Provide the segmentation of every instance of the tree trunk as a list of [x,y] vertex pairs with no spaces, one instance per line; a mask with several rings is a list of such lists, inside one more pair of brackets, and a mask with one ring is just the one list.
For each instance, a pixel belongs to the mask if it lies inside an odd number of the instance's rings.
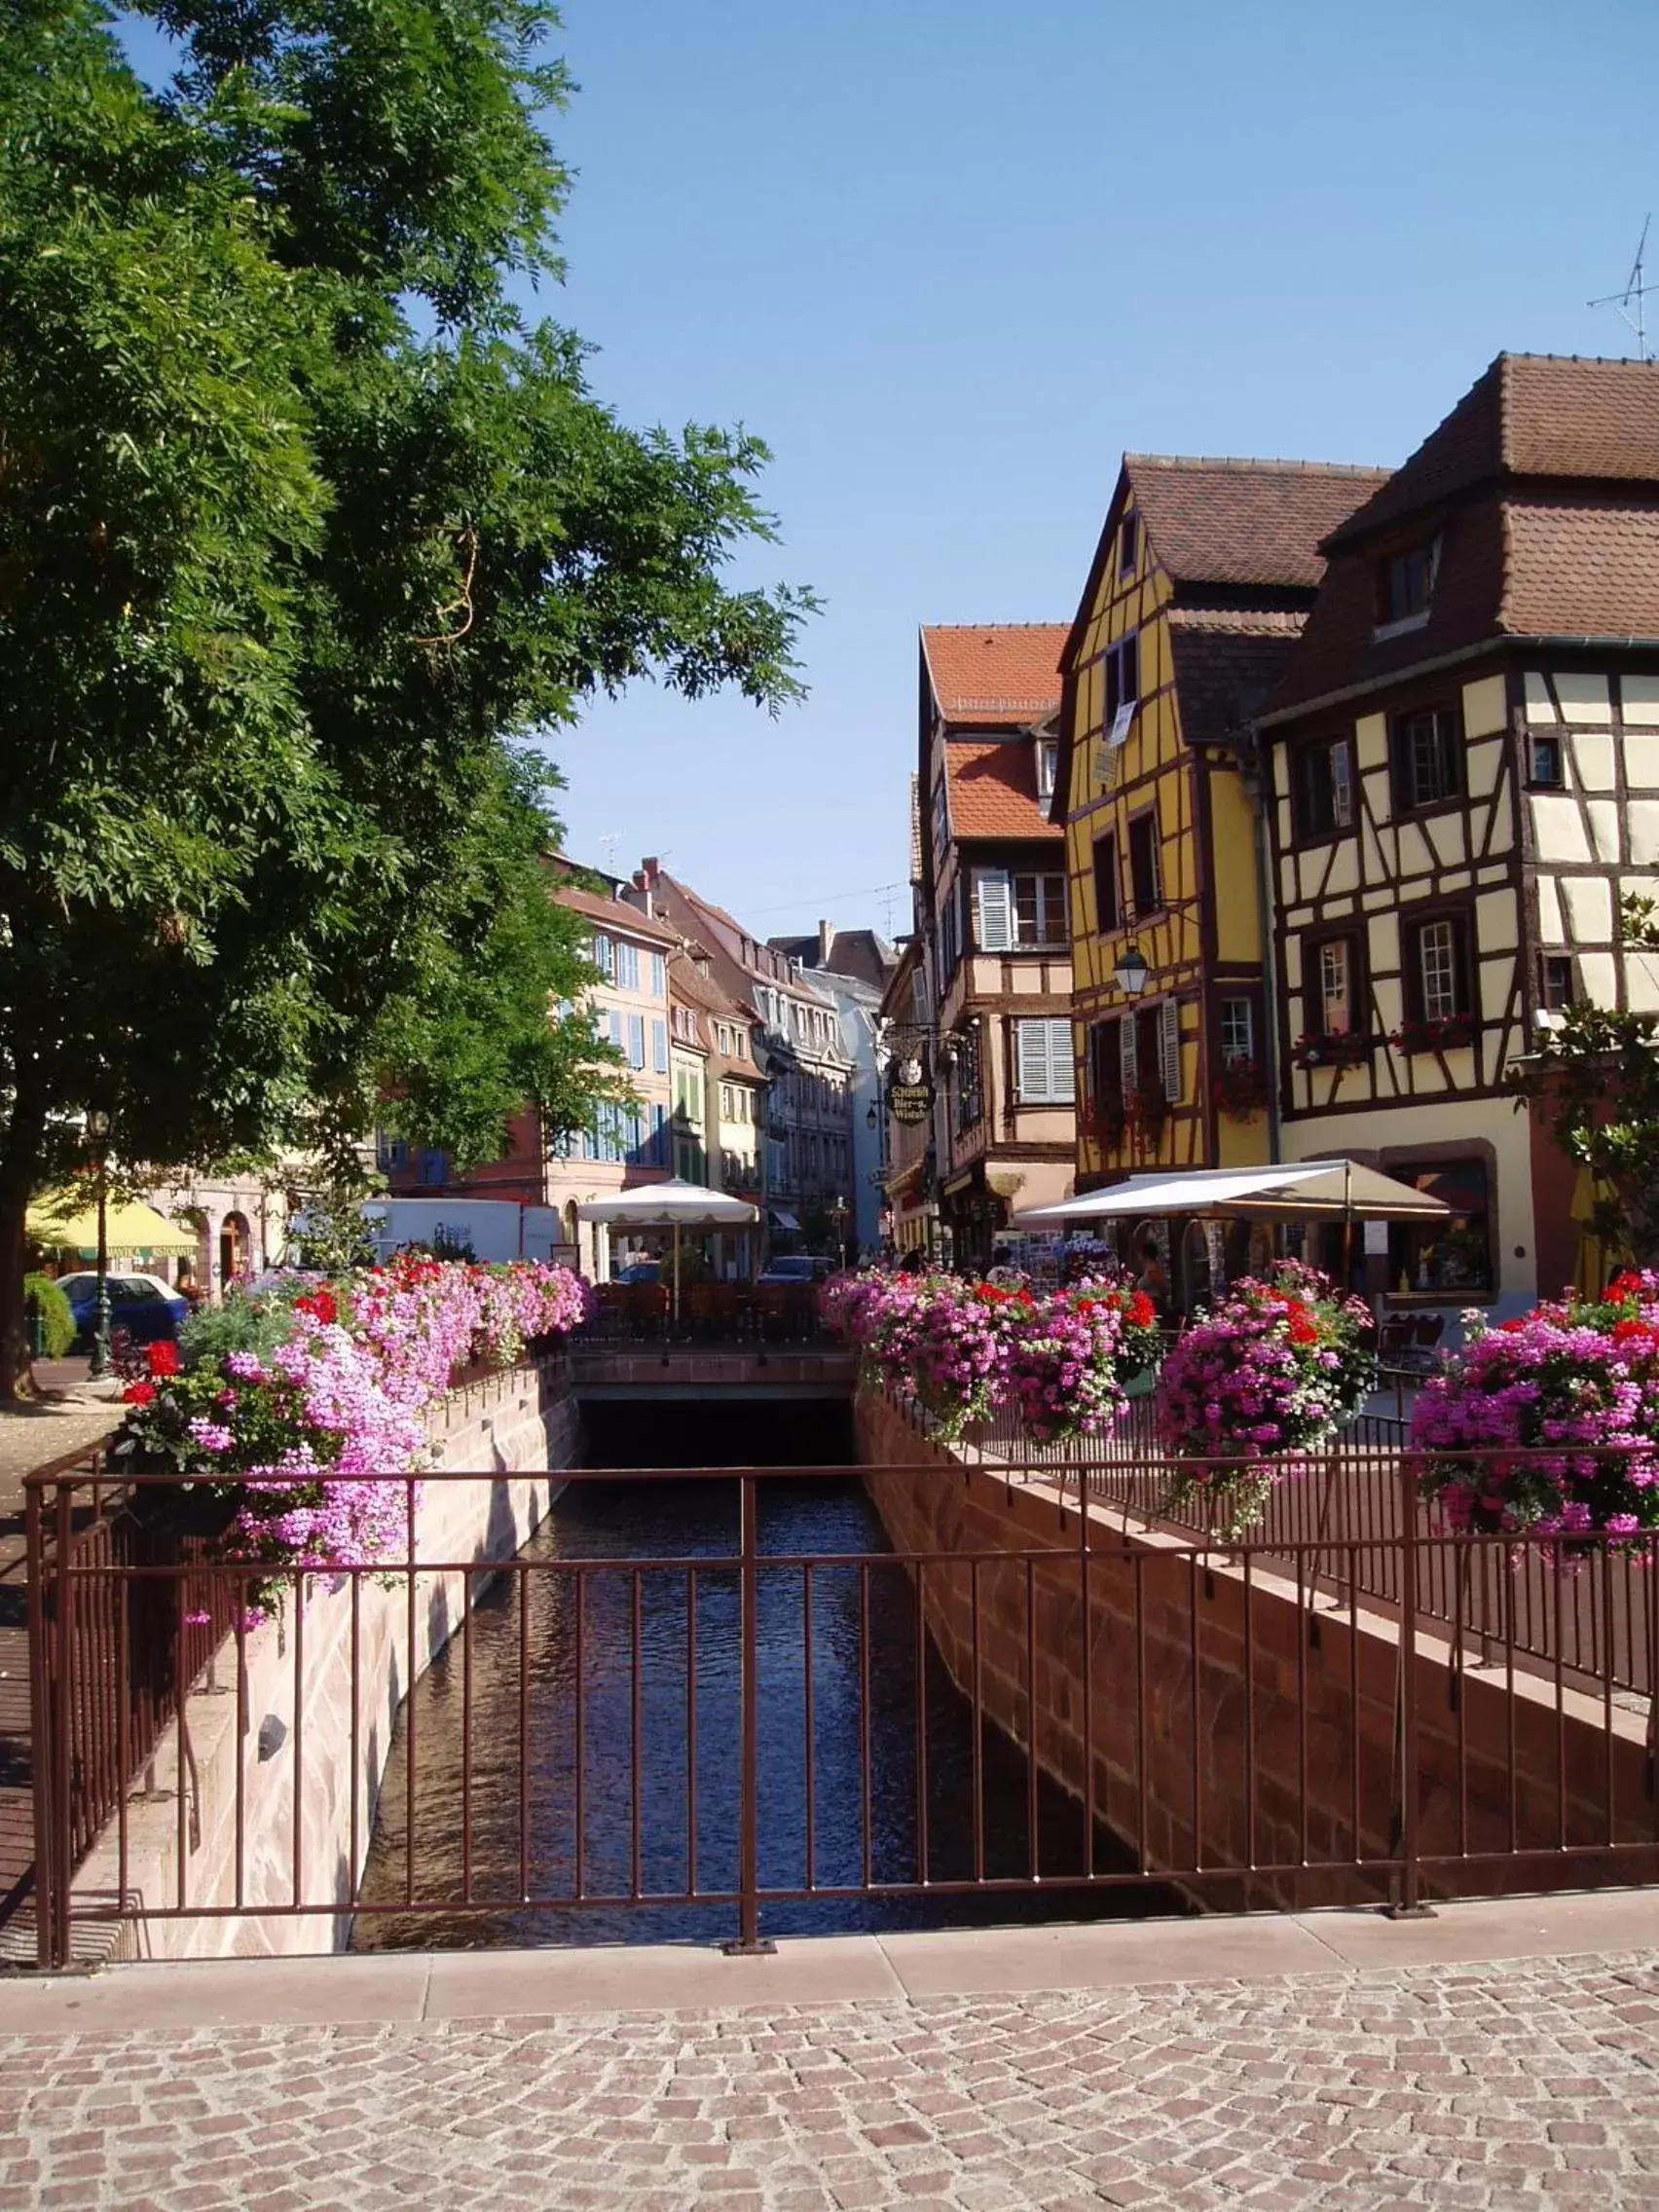
[[24,1306],[25,1217],[30,1198],[40,1179],[47,1120],[44,1102],[26,1087],[19,1087],[0,1149],[0,1402],[15,1402],[34,1396],[30,1342]]
[[15,1402],[34,1395],[34,1390],[23,1289],[27,1192],[0,1188],[0,1402]]

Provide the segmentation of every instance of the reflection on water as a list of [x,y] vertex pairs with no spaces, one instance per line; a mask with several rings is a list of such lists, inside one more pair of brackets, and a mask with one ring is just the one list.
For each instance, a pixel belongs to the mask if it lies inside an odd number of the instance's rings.
[[[481,1594],[470,1624],[416,1688],[414,1838],[404,1818],[410,1711],[400,1716],[362,1888],[363,1902],[462,1901],[469,1859],[472,1900],[510,1905],[497,1914],[360,1914],[356,1948],[719,1939],[736,1932],[732,1904],[575,1905],[566,1899],[733,1890],[738,1874],[740,1591],[735,1567],[739,1488],[719,1480],[571,1486],[521,1562]],[[920,1698],[914,1595],[855,1478],[811,1479],[760,1485],[758,1533],[763,1553],[843,1555],[846,1566],[761,1568],[758,1605],[760,1885],[784,1889],[916,1881],[924,1861],[929,1881],[1027,1874],[1033,1839],[1045,1877],[1079,1871],[1084,1851],[1082,1808],[1044,1782],[1031,1799],[1024,1757],[991,1725],[983,1728],[977,1776],[972,1711],[927,1644]],[[1176,1909],[1167,1894],[1068,1890],[965,1896],[782,1899],[761,1909],[766,1934],[817,1934]],[[737,1437],[724,1421],[725,1459],[781,1465],[778,1436]],[[846,1456],[844,1436],[829,1451],[815,1408],[809,1441],[793,1436],[795,1458],[822,1465]],[[670,1568],[600,1567],[579,1575],[557,1562],[683,1560]],[[681,1463],[703,1463],[711,1439],[680,1423]],[[1103,1833],[1096,1840],[1096,1867],[1126,1863]]]

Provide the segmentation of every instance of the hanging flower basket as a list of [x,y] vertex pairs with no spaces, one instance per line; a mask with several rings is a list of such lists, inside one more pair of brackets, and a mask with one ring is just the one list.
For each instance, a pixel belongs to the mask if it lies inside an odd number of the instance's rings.
[[1266,1279],[1242,1278],[1224,1301],[1182,1335],[1163,1362],[1156,1394],[1155,1415],[1161,1440],[1180,1463],[1170,1491],[1170,1504],[1189,1511],[1197,1499],[1205,1501],[1219,1533],[1235,1540],[1259,1523],[1287,1456],[1327,1444],[1361,1404],[1374,1377],[1374,1360],[1366,1346],[1373,1319],[1362,1300],[1343,1298],[1331,1280],[1298,1263],[1280,1263]]
[[1559,1536],[1569,1552],[1575,1538],[1632,1536],[1659,1526],[1659,1273],[1632,1272],[1617,1278],[1599,1301],[1571,1296],[1487,1330],[1472,1315],[1469,1339],[1423,1386],[1413,1412],[1412,1446],[1430,1455],[1420,1484],[1455,1530]]

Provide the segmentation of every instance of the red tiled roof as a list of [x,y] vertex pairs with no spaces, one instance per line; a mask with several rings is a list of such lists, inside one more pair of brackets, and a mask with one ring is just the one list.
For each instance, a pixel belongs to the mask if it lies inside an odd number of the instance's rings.
[[1333,544],[1346,543],[1494,478],[1537,477],[1616,483],[1659,482],[1659,370],[1642,361],[1503,353],[1497,356],[1455,408],[1377,494],[1334,532]]
[[624,901],[594,894],[573,886],[560,886],[552,894],[556,903],[605,925],[618,934],[664,946],[679,946],[680,936]]
[[977,726],[1024,726],[1052,713],[1060,700],[1059,657],[1068,632],[1063,624],[1026,624],[1018,625],[959,625],[923,627],[921,637],[923,656],[940,713],[947,723]]
[[1386,470],[1302,461],[1191,458],[1129,454],[1124,463],[1133,500],[1158,562],[1177,585],[1207,583],[1309,588],[1317,585],[1324,571],[1319,544],[1363,500],[1386,482]]
[[1063,839],[1064,830],[1048,821],[1037,799],[1034,748],[1030,741],[951,739],[945,745],[951,832],[956,839]]

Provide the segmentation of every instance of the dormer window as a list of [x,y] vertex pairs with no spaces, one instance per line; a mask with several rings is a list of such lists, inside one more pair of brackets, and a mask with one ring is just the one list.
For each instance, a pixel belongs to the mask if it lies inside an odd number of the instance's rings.
[[1057,757],[1057,741],[1051,738],[1039,738],[1036,742],[1035,755],[1037,794],[1040,802],[1046,805],[1051,800],[1054,789]]
[[1119,552],[1119,576],[1123,580],[1133,576],[1137,571],[1139,559],[1139,533],[1138,516],[1132,512],[1124,516],[1121,527]]
[[1419,624],[1427,619],[1439,558],[1438,536],[1383,557],[1378,564],[1376,623],[1379,631],[1388,631],[1407,624]]

